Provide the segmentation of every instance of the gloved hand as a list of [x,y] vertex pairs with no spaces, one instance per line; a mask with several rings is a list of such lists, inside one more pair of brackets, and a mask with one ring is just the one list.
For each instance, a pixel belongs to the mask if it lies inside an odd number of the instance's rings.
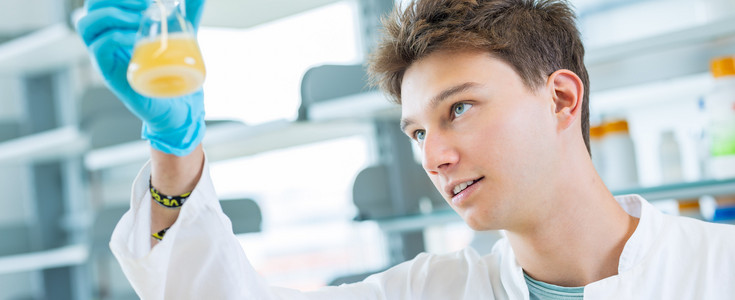
[[[87,0],[86,5],[88,12],[77,24],[77,30],[84,42],[96,66],[102,74],[107,85],[132,113],[143,121],[142,138],[149,140],[152,147],[163,152],[180,156],[188,154],[196,148],[203,138],[205,133],[203,95],[202,90],[179,98],[164,99],[144,97],[133,90],[127,80],[127,70],[132,54],[138,28],[144,12],[151,3],[151,0]],[[203,7],[204,0],[186,0],[186,17],[197,31]]]

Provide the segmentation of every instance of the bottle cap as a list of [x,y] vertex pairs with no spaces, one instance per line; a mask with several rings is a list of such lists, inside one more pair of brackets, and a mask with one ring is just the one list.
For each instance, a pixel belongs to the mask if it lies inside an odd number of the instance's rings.
[[626,120],[618,120],[616,121],[612,121],[607,123],[603,125],[604,133],[618,133],[616,132],[628,133],[629,131],[628,124]]
[[605,134],[603,126],[591,126],[589,130],[589,134],[590,138],[597,139],[595,138],[600,138]]
[[735,75],[735,57],[731,56],[721,57],[713,59],[710,64],[712,75],[716,78],[727,76],[731,76]]

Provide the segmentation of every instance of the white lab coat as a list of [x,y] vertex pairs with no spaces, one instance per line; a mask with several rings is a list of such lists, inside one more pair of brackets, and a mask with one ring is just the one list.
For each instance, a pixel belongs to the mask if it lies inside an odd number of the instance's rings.
[[[253,269],[231,229],[230,221],[222,212],[209,175],[206,161],[201,178],[175,223],[156,247],[150,249],[150,195],[147,188],[150,169],[148,164],[141,170],[133,185],[131,208],[122,218],[114,231],[110,246],[135,290],[142,299],[372,299],[528,299],[528,291],[521,268],[517,263],[507,239],[499,240],[490,254],[482,256],[471,248],[445,255],[421,254],[380,274],[376,274],[359,283],[324,288],[313,293],[269,286]],[[628,213],[640,218],[639,225],[625,246],[620,258],[618,274],[585,286],[585,299],[735,299],[735,226],[713,224],[687,218],[664,215],[639,196],[631,195],[616,198]]]

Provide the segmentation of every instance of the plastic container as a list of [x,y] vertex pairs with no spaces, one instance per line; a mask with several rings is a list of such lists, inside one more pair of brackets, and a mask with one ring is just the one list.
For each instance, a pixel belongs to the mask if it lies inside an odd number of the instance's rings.
[[661,171],[661,175],[662,183],[674,183],[683,181],[682,160],[679,143],[678,143],[674,132],[670,130],[663,132],[659,146],[659,159]]
[[711,71],[715,81],[714,89],[706,96],[706,107],[708,115],[708,124],[707,129],[709,141],[709,157],[707,167],[709,177],[718,179],[735,177],[735,57],[731,56],[714,59],[711,64]]
[[714,197],[710,196],[704,196],[699,199],[699,203],[701,214],[705,220],[716,222],[721,222],[735,220],[735,197],[731,196],[718,196]]
[[602,147],[604,154],[604,165],[605,169],[602,177],[609,189],[614,190],[634,187],[638,185],[638,180],[637,163],[634,145],[629,133],[628,123],[624,120],[609,121],[603,125],[604,136],[602,140]]
[[698,126],[693,132],[692,138],[694,143],[696,146],[696,158],[698,166],[697,172],[699,172],[698,177],[701,180],[709,178],[710,174],[708,167],[710,154],[709,147],[709,140],[707,130],[708,122],[707,124],[708,116],[707,118],[706,102],[704,97],[700,97],[697,102],[697,112],[696,117],[698,122]]
[[604,138],[604,131],[603,126],[599,125],[597,126],[591,126],[589,131],[590,145],[590,149],[592,162],[599,175],[600,174],[604,174],[605,170],[605,166],[604,165],[605,161],[602,142]]

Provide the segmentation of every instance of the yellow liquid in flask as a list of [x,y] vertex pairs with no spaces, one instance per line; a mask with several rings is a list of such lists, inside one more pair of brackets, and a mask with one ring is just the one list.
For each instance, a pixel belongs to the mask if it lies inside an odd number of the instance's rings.
[[206,73],[201,53],[195,38],[188,34],[170,34],[165,40],[160,37],[150,40],[144,40],[137,43],[133,52],[127,75],[129,83],[134,90],[144,96],[156,98],[167,98],[178,97],[195,92],[202,86]]

